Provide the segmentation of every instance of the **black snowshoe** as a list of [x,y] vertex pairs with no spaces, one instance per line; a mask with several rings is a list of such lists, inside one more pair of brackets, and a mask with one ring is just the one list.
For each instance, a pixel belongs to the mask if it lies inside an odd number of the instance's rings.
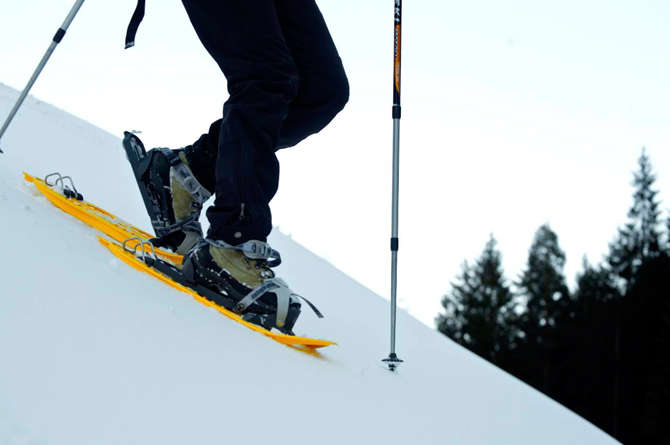
[[[172,150],[165,148],[156,148],[147,152],[141,140],[135,135],[125,131],[123,145],[128,159],[131,165],[156,236],[152,241],[153,246],[168,248],[180,254],[186,254],[202,237],[202,229],[199,222],[199,217],[204,203],[211,195],[197,180],[180,156],[180,150]],[[177,220],[173,206],[173,193],[171,181],[171,176],[178,181],[180,186],[190,194],[192,202],[190,215],[183,219]]]
[[292,330],[300,314],[301,305],[297,297],[280,278],[275,278],[274,273],[269,269],[267,260],[252,260],[241,254],[242,260],[253,266],[252,270],[257,274],[260,284],[254,288],[241,281],[219,265],[212,256],[210,249],[216,249],[221,247],[213,247],[208,241],[203,241],[189,253],[184,262],[182,273],[186,281],[199,284],[226,296],[231,300],[229,309],[242,315],[243,319],[268,329],[275,327],[285,333],[293,335]]

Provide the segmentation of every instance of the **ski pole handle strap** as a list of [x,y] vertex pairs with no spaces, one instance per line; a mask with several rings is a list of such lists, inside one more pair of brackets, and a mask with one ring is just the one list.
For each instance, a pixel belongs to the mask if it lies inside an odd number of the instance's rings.
[[125,49],[132,48],[135,44],[135,40],[136,36],[139,26],[143,19],[145,14],[145,0],[139,0],[135,10],[128,27],[126,36],[125,45]]

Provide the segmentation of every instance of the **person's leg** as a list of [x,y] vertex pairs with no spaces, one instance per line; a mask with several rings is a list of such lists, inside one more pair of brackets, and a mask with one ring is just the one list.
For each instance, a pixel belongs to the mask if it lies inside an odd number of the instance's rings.
[[219,138],[222,118],[211,124],[207,133],[203,134],[198,140],[191,145],[184,148],[188,163],[193,173],[201,184],[209,191],[213,193],[215,189],[216,181],[216,162],[218,155]]
[[[277,149],[293,146],[308,136],[322,130],[344,106],[349,98],[349,85],[342,63],[324,20],[314,0],[282,0],[277,2],[277,10],[284,37],[297,67],[300,80],[298,94],[290,105],[287,117],[282,124]],[[187,155],[194,165],[192,168],[202,184],[209,190],[214,190],[216,161],[221,119],[212,124],[208,132],[200,137],[193,145],[186,148]]]
[[[214,190],[216,194],[215,203],[207,212],[211,225],[208,237],[232,244],[238,244],[251,239],[265,241],[272,228],[269,202],[277,191],[279,167],[274,151],[278,145],[280,130],[289,110],[289,106],[298,93],[298,72],[283,35],[274,0],[241,1],[237,0],[182,0],[200,40],[219,65],[227,79],[230,96],[224,107],[219,136]],[[203,177],[203,185],[207,187],[206,181]]]
[[277,11],[285,39],[297,67],[300,79],[298,94],[290,106],[288,115],[282,126],[278,149],[293,146],[308,136],[316,133],[323,129],[347,103],[349,96],[349,85],[341,60],[323,17],[314,0],[277,0]]

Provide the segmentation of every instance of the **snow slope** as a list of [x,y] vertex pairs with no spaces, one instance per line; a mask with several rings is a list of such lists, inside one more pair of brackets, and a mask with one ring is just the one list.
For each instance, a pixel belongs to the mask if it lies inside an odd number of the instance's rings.
[[[31,98],[2,143],[5,154],[0,156],[0,236],[4,254],[0,259],[0,444],[97,444],[342,444],[608,444],[617,442],[584,420],[403,313],[399,314],[399,353],[406,363],[395,375],[382,368],[379,361],[387,352],[388,303],[276,230],[270,240],[286,259],[279,272],[294,288],[314,300],[327,316],[320,321],[305,310],[296,332],[337,341],[339,346],[327,348],[317,357],[291,350],[227,320],[215,311],[119,262],[95,240],[98,233],[52,206],[21,179],[23,169],[39,177],[55,171],[72,175],[86,199],[146,228],[149,224],[118,139],[64,112]],[[18,93],[0,84],[0,120],[4,118]]]

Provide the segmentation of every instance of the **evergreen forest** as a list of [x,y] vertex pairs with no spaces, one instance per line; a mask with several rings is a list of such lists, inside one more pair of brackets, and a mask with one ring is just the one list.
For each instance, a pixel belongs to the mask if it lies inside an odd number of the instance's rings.
[[442,300],[443,311],[435,318],[438,330],[453,340],[567,407],[625,444],[670,444],[670,267],[670,217],[662,219],[661,202],[655,186],[656,179],[650,159],[643,148],[633,179],[633,200],[627,217],[613,237],[600,264],[590,264],[585,257],[573,290],[568,286],[564,271],[566,256],[560,245],[558,234],[547,223],[538,228],[529,250],[525,267],[514,280],[507,280],[502,264],[502,255],[492,234],[478,259],[465,263]]

